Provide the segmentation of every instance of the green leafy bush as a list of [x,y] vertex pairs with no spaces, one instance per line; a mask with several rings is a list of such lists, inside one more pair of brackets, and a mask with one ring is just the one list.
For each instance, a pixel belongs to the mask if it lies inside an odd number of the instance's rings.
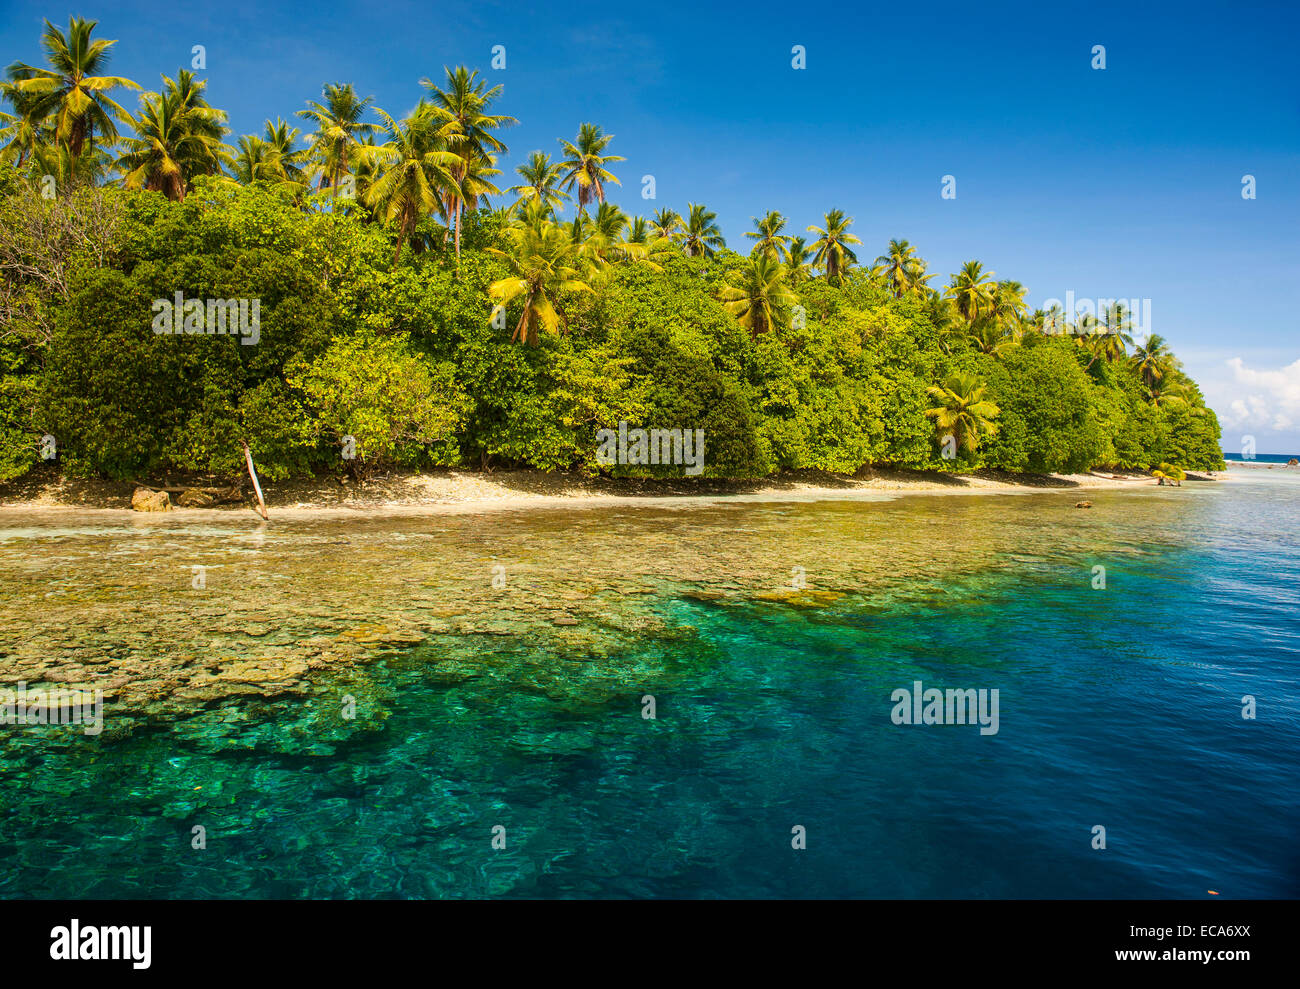
[[[54,434],[65,470],[135,479],[169,469],[236,476],[243,469],[240,441],[249,442],[261,472],[272,480],[349,467],[364,473],[392,466],[505,464],[643,476],[681,476],[681,467],[597,463],[596,431],[619,425],[705,431],[705,476],[754,478],[782,468],[851,472],[871,463],[920,468],[987,466],[1030,471],[1078,471],[1094,466],[1149,468],[1165,461],[1193,469],[1222,467],[1218,423],[1193,383],[1173,370],[1179,388],[1156,405],[1127,361],[1094,360],[1071,339],[1030,334],[987,351],[924,299],[894,299],[878,280],[858,270],[837,286],[806,277],[795,284],[797,306],[780,308],[782,324],[755,337],[718,300],[719,287],[747,260],[723,248],[711,259],[661,255],[654,265],[622,262],[601,273],[597,290],[561,300],[564,336],[544,336],[536,348],[510,342],[510,329],[494,325],[487,290],[507,269],[487,248],[502,245],[499,222],[469,213],[458,260],[430,225],[394,265],[391,235],[364,215],[305,210],[265,187],[233,188],[201,178],[182,204],[152,194],[102,189],[72,207],[113,218],[100,240],[41,263],[65,265],[67,286],[57,291],[16,273],[7,284],[23,316],[0,341],[0,480],[17,476],[37,462],[40,435]],[[943,460],[926,391],[960,370],[975,375],[999,410],[996,431],[957,461]],[[262,322],[256,346],[219,334],[161,335],[153,332],[153,302],[183,298],[257,299]],[[0,218],[16,225],[34,205],[19,181],[0,181]],[[345,436],[355,440],[356,460],[341,459]],[[36,249],[19,236],[10,247],[26,257]]]

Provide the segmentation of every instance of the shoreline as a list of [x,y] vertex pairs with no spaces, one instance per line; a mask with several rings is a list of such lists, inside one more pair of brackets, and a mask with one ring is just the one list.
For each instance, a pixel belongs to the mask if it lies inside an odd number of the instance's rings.
[[[742,503],[836,501],[884,501],[910,495],[1015,495],[1159,488],[1154,478],[1143,472],[1060,474],[1028,474],[989,470],[958,474],[935,471],[868,469],[851,476],[798,470],[755,480],[605,479],[527,469],[481,472],[444,468],[433,472],[379,476],[363,482],[320,478],[263,485],[268,511],[283,518],[485,513],[494,511],[645,506],[679,507]],[[257,511],[252,501],[187,508],[172,504],[167,512],[139,512],[130,507],[136,483],[54,477],[25,479],[0,486],[0,513],[34,512],[56,514],[88,512],[137,516],[177,516],[186,521],[221,518]],[[1230,480],[1230,470],[1188,475],[1188,482]]]
[[[367,690],[367,667],[382,656],[427,647],[431,675],[451,682],[480,675],[476,658],[507,645],[546,642],[561,655],[606,656],[649,635],[672,641],[691,633],[656,609],[638,611],[636,602],[663,587],[710,606],[820,608],[850,595],[875,594],[882,601],[913,579],[937,591],[936,576],[998,568],[1008,555],[1076,545],[1081,533],[1099,534],[1131,512],[1164,517],[1185,491],[1103,500],[1105,491],[1157,490],[1147,475],[956,475],[874,471],[851,477],[803,473],[747,482],[708,482],[699,494],[665,494],[682,482],[602,481],[532,472],[443,473],[379,478],[355,492],[335,480],[277,486],[270,498],[271,531],[248,503],[147,514],[125,507],[124,484],[98,484],[99,494],[119,500],[102,509],[53,500],[74,493],[66,483],[35,485],[29,493],[46,497],[0,506],[0,541],[13,574],[7,593],[17,603],[0,623],[13,645],[0,662],[7,680],[45,689],[101,690],[114,719],[105,736],[235,699],[313,696],[343,681]],[[997,535],[959,537],[927,523],[971,504],[909,502],[906,495],[1041,495],[1025,504],[983,502]],[[917,541],[899,540],[868,564],[852,552],[819,552],[860,537],[866,521],[882,536],[913,509],[921,509]],[[833,500],[864,507],[792,523],[762,506]],[[680,540],[673,527],[698,523],[704,532],[759,532],[738,552],[729,539]],[[803,586],[791,582],[789,564],[805,557],[816,578]],[[1033,550],[1023,545],[1025,517],[1048,532]],[[301,494],[336,497],[335,505],[305,505],[288,499]],[[590,538],[607,524],[639,540]],[[565,660],[546,674],[557,687],[574,665]],[[712,512],[736,501],[759,506],[757,511]],[[1075,504],[1092,498],[1103,511],[1079,516]],[[871,511],[867,503],[895,502],[897,510]],[[74,560],[75,579],[59,571],[63,559]],[[78,481],[75,492],[84,501],[90,489]]]

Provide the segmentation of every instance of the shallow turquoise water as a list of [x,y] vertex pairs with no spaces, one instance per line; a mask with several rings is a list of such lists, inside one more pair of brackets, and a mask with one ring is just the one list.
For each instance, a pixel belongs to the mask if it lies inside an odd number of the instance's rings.
[[[128,734],[88,738],[73,728],[1,727],[0,896],[61,897],[1206,897],[1300,896],[1300,478],[1256,472],[1241,482],[1159,491],[1090,493],[1092,513],[1061,509],[1069,494],[718,507],[688,515],[649,508],[509,518],[510,553],[542,577],[561,546],[585,539],[594,572],[620,558],[654,593],[623,597],[595,644],[582,649],[541,629],[458,632],[376,652],[367,665],[321,674],[311,697],[237,697],[155,720]],[[810,585],[837,589],[812,605],[750,594],[691,595],[690,551],[655,572],[656,533],[672,532],[750,573],[804,566]],[[37,553],[65,555],[57,580],[73,584],[93,539],[138,545],[134,524],[0,517],[0,565],[17,574]],[[936,687],[1000,690],[999,732],[983,736],[975,725],[894,725],[890,692],[918,680]],[[406,569],[438,555],[438,545],[507,538],[493,521],[405,519],[366,524]],[[278,522],[258,551],[288,573],[287,548],[362,523]],[[283,608],[309,607],[325,590],[294,585],[281,591]],[[186,552],[187,535],[176,527],[150,555]],[[340,692],[361,698],[355,723],[336,717]],[[237,539],[243,518],[207,535],[214,546]],[[1242,719],[1242,696],[1257,698],[1258,718]],[[1106,589],[1092,588],[1092,566],[1106,566]],[[1106,849],[1091,848],[1094,825],[1106,827]],[[791,848],[792,827],[806,828],[806,849]],[[321,581],[350,579],[321,560]],[[656,719],[642,718],[643,695],[655,696]],[[206,828],[207,848],[191,848],[193,827]],[[652,615],[654,632],[628,622]]]

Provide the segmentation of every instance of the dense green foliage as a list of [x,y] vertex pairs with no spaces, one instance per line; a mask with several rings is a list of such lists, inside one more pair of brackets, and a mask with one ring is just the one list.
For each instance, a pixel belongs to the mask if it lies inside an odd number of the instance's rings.
[[516,121],[493,107],[504,91],[465,67],[446,69],[446,83],[420,80],[426,95],[399,121],[345,83],[331,83],[296,116],[315,128],[307,147],[281,118],[230,146],[225,113],[206,102],[204,81],[183,69],[131,112],[106,94],[140,89],[132,80],[103,74],[115,42],[93,37],[97,22],[72,17],[66,30],[46,22],[42,44],[49,66],[13,63],[0,92],[12,112],[0,111],[0,481],[21,475],[55,448],[65,471],[133,479],[169,470],[232,475],[242,470],[242,440],[270,480],[323,471],[489,463],[647,475],[682,473],[655,460],[597,461],[598,431],[620,427],[703,432],[705,476],[752,477],[790,468],[853,472],[866,465],[1057,472],[1091,468],[1220,468],[1219,423],[1159,335],[1134,342],[1130,315],[1118,304],[1100,313],[1027,312],[1024,287],[967,261],[941,291],[909,241],[894,239],[870,267],[860,267],[852,218],[836,207],[797,238],[774,209],[756,218],[749,257],[728,250],[714,212],[701,203],[631,218],[604,197],[618,181],[610,133],[584,122],[556,161],[538,150],[519,168],[513,206],[491,209],[503,131]]
[[[203,184],[180,204],[152,192],[95,190],[117,213],[111,248],[100,258],[72,249],[65,296],[48,291],[42,304],[14,314],[0,354],[0,472],[11,477],[35,463],[41,434],[55,435],[64,469],[127,479],[173,469],[232,474],[240,470],[239,440],[248,439],[258,463],[271,479],[320,470],[487,462],[595,470],[596,430],[618,424],[705,430],[707,476],[758,476],[777,469],[855,470],[864,465],[1064,471],[1096,466],[1208,468],[1220,464],[1217,421],[1192,388],[1191,400],[1152,405],[1129,361],[1096,361],[1073,337],[1026,333],[1019,344],[998,354],[983,353],[972,337],[937,328],[922,300],[892,297],[882,280],[860,269],[846,273],[841,287],[813,278],[793,287],[804,318],[787,317],[769,333],[751,334],[726,308],[721,289],[746,260],[722,248],[711,258],[672,254],[657,263],[608,267],[597,290],[566,298],[567,334],[544,334],[535,348],[511,341],[511,326],[495,324],[487,287],[510,272],[487,248],[506,246],[484,213],[469,217],[459,263],[428,220],[433,248],[393,259],[391,231],[346,215],[302,210],[273,189]],[[983,382],[999,413],[996,434],[954,460],[943,460],[926,392],[954,371],[967,371]],[[187,298],[258,298],[261,312],[260,341],[251,347],[234,336],[154,333],[152,303],[180,291]],[[0,212],[16,228],[34,211],[68,208],[25,193],[10,176]],[[616,473],[681,474],[680,467],[613,467]],[[342,458],[343,436],[355,440],[356,460]]]

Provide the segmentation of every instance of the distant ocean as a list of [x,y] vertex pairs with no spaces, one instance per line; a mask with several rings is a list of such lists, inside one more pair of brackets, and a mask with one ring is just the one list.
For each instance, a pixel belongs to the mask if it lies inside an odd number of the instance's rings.
[[1300,459],[1300,453],[1286,454],[1257,454],[1251,459],[1244,458],[1240,451],[1224,451],[1224,458],[1226,462],[1239,463],[1285,464],[1292,459]]

